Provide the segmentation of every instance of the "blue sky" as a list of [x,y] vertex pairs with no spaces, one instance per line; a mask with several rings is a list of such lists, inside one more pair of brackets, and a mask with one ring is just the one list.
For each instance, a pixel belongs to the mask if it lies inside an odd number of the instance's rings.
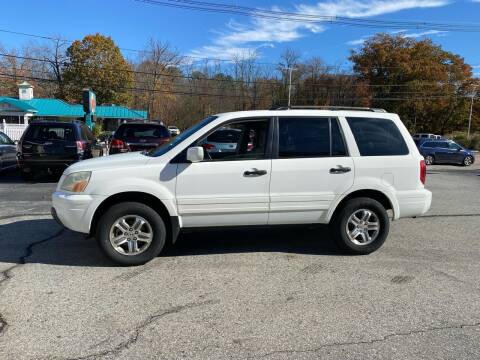
[[[305,57],[318,56],[329,64],[348,64],[347,58],[351,49],[358,48],[364,39],[382,29],[359,28],[321,23],[315,24],[251,18],[226,14],[215,14],[148,5],[131,0],[83,0],[79,1],[55,0],[32,0],[12,1],[3,2],[3,14],[0,29],[50,36],[61,36],[68,39],[78,39],[87,34],[98,32],[111,36],[120,47],[142,49],[151,37],[168,42],[182,54],[204,57],[229,58],[236,53],[248,52],[256,49],[263,62],[278,62],[279,56],[285,48],[292,48]],[[480,24],[480,0],[323,0],[300,0],[296,1],[276,0],[213,0],[219,2],[247,6],[324,15],[333,15],[388,20],[403,20],[437,22],[468,22]],[[428,29],[404,31],[403,35],[418,38],[429,37],[448,50],[461,55],[472,65],[480,66],[480,33],[436,32]],[[0,32],[0,44],[7,48],[24,46],[35,39]],[[134,57],[136,53],[124,53],[129,57]],[[480,67],[473,71],[480,76]]]

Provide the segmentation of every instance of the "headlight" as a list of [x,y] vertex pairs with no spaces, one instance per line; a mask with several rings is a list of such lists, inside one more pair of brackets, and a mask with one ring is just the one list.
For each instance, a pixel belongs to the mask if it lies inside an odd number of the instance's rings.
[[84,191],[88,184],[92,172],[76,172],[70,174],[65,177],[61,186],[61,189],[66,191],[79,193]]

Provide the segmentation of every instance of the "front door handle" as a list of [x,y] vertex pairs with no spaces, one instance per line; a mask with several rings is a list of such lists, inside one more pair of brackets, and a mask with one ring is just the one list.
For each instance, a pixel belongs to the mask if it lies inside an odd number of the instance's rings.
[[346,173],[351,171],[351,168],[349,167],[345,167],[341,165],[337,165],[337,167],[335,168],[331,168],[329,172],[331,173],[329,174],[341,174]]
[[267,171],[265,170],[259,170],[255,168],[248,170],[244,172],[244,176],[249,177],[253,177],[266,175],[267,173]]

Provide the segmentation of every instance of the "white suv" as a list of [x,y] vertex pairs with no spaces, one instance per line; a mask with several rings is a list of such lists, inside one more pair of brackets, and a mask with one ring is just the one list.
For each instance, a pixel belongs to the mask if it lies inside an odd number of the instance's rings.
[[[157,256],[168,242],[174,243],[182,228],[322,223],[331,225],[333,237],[343,249],[359,254],[374,252],[384,243],[389,231],[389,218],[414,217],[425,213],[431,205],[431,193],[424,188],[426,170],[424,162],[407,130],[397,115],[373,109],[288,109],[226,113],[205,119],[164,145],[150,152],[122,154],[82,161],[66,169],[53,196],[52,215],[68,229],[95,236],[104,252],[117,263],[125,265],[142,264]],[[205,139],[216,131],[234,128],[239,134],[234,152],[209,151]]]

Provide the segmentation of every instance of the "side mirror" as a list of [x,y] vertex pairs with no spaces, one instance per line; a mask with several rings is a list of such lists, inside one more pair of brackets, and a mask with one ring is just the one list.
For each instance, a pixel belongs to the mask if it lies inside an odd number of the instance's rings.
[[196,147],[191,147],[187,149],[187,160],[193,163],[198,162],[200,162],[204,160],[204,151],[203,147],[199,146],[194,146]]

